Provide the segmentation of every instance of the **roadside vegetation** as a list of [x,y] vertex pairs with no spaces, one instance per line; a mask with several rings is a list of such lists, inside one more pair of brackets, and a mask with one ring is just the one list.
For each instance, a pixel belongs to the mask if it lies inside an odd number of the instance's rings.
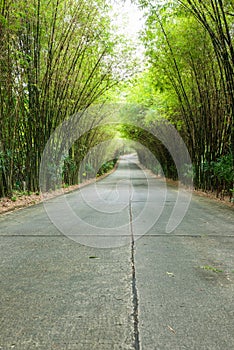
[[[39,190],[39,173],[41,157],[46,144],[52,133],[62,122],[75,113],[83,111],[95,103],[102,104],[106,100],[103,96],[114,86],[124,79],[129,73],[134,71],[134,61],[131,46],[124,41],[122,36],[115,33],[111,24],[108,1],[102,0],[73,0],[69,1],[55,0],[36,0],[32,1],[24,0],[0,0],[0,157],[0,197],[5,196],[11,197],[14,189],[34,192]],[[68,181],[68,184],[74,183],[74,168],[94,144],[106,138],[104,129],[86,135],[74,145],[65,161],[64,181]],[[89,118],[88,122],[91,126],[93,121]]]
[[[194,175],[194,185],[196,189],[215,192],[220,199],[227,195],[233,200],[234,173],[233,162],[234,138],[233,122],[234,112],[234,21],[234,5],[232,1],[222,1],[210,0],[201,2],[197,0],[156,2],[144,0],[140,2],[146,14],[146,27],[142,35],[148,64],[144,72],[138,75],[132,83],[132,88],[128,90],[127,98],[131,106],[127,111],[129,120],[141,119],[142,124],[152,128],[162,119],[169,120],[175,127],[185,142],[192,160],[193,168],[184,169],[185,178]],[[168,153],[158,141],[147,135],[142,138],[147,139],[150,149],[160,161],[166,177],[177,179],[176,170]],[[142,163],[153,170],[151,159],[141,157]],[[134,138],[142,137],[142,131],[136,130]],[[132,135],[132,130],[126,130],[127,134]]]
[[[214,192],[220,199],[227,195],[233,202],[234,182],[233,157],[234,143],[233,121],[234,113],[234,5],[232,0],[182,0],[158,1],[139,0],[138,4],[145,15],[145,28],[141,35],[142,42],[145,47],[144,67],[139,67],[135,55],[137,49],[113,28],[110,12],[110,2],[103,0],[79,1],[45,0],[0,0],[0,197],[7,197],[14,202],[20,194],[39,193],[39,176],[41,157],[47,141],[59,125],[74,114],[86,110],[91,106],[120,102],[125,104],[116,120],[120,123],[117,127],[106,126],[91,128],[97,119],[105,118],[104,114],[92,114],[85,122],[91,129],[73,144],[63,161],[62,174],[64,187],[72,186],[109,171],[114,166],[121,150],[114,147],[111,151],[104,146],[95,151],[97,145],[108,140],[115,140],[117,134],[142,144],[158,159],[156,164],[151,157],[140,148],[136,150],[142,164],[158,174],[162,171],[166,177],[176,180],[178,175],[170,153],[156,138],[140,129],[128,126],[139,120],[142,126],[153,127],[162,120],[168,120],[177,130],[187,146],[192,162],[192,168],[184,166],[183,181],[194,176],[195,189]],[[109,151],[113,158],[99,164]],[[54,171],[51,163],[51,174]]]

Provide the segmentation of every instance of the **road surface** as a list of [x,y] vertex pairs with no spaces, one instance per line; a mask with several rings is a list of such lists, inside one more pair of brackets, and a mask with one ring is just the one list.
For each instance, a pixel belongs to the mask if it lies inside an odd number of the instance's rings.
[[81,190],[47,201],[45,207],[41,204],[0,216],[1,265],[0,269],[1,281],[1,300],[0,349],[39,350],[55,349],[68,350],[108,350],[112,349],[171,350],[227,350],[234,349],[234,251],[233,210],[209,199],[193,196],[189,209],[179,226],[172,233],[166,233],[166,227],[176,201],[177,192],[175,188],[166,186],[163,180],[153,178],[139,168],[134,157],[126,157],[121,160],[117,171],[104,179]]

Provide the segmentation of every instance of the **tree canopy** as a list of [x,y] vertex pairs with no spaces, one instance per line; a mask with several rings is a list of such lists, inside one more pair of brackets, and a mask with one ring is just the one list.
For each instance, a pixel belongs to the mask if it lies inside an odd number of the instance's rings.
[[[141,41],[145,48],[144,59],[136,60],[136,47],[125,37],[113,28],[109,2],[105,0],[32,0],[1,0],[0,5],[0,190],[0,196],[11,196],[14,189],[26,187],[28,191],[38,191],[40,163],[46,145],[56,129],[73,115],[82,113],[95,105],[98,112],[102,105],[124,103],[113,120],[120,124],[114,127],[110,124],[98,126],[98,122],[106,118],[106,113],[92,112],[85,118],[81,118],[76,127],[88,131],[75,141],[63,159],[63,181],[69,185],[82,181],[82,177],[94,176],[93,167],[107,150],[105,146],[91,152],[98,144],[108,140],[116,141],[116,135],[136,141],[144,146],[136,148],[141,162],[156,172],[163,170],[166,177],[177,179],[178,173],[170,152],[160,140],[147,133],[144,129],[157,128],[166,121],[175,128],[187,146],[192,161],[193,169],[184,165],[183,181],[194,176],[195,187],[205,190],[215,190],[220,193],[233,191],[233,169],[234,65],[233,26],[234,4],[229,0],[179,0],[161,1],[143,0],[135,1],[145,15],[145,27],[141,34]],[[147,147],[155,157],[157,162],[146,151]],[[99,173],[110,167],[106,164]],[[55,167],[51,164],[51,175]]]

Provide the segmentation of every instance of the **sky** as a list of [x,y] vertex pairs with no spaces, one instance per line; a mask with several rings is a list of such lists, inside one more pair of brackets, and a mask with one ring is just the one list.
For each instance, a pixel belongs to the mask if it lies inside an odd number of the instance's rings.
[[118,26],[119,30],[119,32],[126,35],[130,37],[131,39],[136,40],[139,32],[142,29],[144,22],[143,18],[142,13],[137,6],[138,5],[132,4],[130,0],[124,0],[126,1],[120,0],[112,0],[112,5],[114,10],[113,19],[113,24]]

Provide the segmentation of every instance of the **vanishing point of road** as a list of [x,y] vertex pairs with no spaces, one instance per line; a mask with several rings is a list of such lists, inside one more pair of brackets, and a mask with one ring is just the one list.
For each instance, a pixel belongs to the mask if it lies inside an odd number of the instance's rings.
[[[0,216],[1,265],[0,270],[1,281],[0,294],[0,350],[58,349],[63,350],[139,350],[234,350],[234,248],[233,209],[211,200],[193,195],[189,208],[181,224],[172,233],[166,233],[166,226],[177,197],[176,187],[165,186],[165,181],[153,177],[139,167],[134,157],[123,157],[116,171],[104,179],[73,192],[47,201],[47,212],[52,213],[53,221],[47,214],[43,203]],[[67,217],[63,211],[62,200],[64,196],[72,217]],[[57,229],[64,223],[63,230]],[[153,225],[148,225],[155,218]]]

